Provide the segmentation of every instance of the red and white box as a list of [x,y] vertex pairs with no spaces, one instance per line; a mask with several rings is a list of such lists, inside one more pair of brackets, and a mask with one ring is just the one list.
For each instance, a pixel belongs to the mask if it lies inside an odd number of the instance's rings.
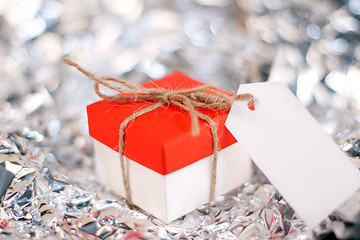
[[[175,106],[166,105],[138,117],[127,125],[124,138],[125,142],[124,152],[129,183],[132,194],[132,200],[134,204],[166,223],[174,220],[199,207],[209,200],[212,156],[213,152],[210,128],[207,122],[199,120],[200,135],[193,136],[191,126],[191,119],[188,112]],[[153,102],[141,102],[121,103],[105,99],[92,104],[87,107],[89,130],[90,135],[95,139],[95,161],[96,171],[100,181],[108,188],[121,196],[125,196],[121,172],[119,156],[119,129],[122,121],[137,111],[155,103]],[[215,192],[215,197],[223,194],[239,186],[250,178],[251,170],[251,162],[248,155],[227,129],[224,124],[229,111],[206,110],[202,109],[198,111],[211,117],[215,122],[219,139],[219,151],[217,167],[217,176]],[[176,72],[161,79],[147,82],[141,86],[148,88],[161,88],[179,90],[197,87],[203,84],[188,77],[178,72]]]

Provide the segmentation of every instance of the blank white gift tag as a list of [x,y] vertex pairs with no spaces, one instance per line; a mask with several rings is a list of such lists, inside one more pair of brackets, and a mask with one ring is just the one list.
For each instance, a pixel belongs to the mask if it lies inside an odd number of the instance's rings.
[[355,191],[360,188],[360,172],[325,132],[317,122],[297,100],[284,84],[278,82],[258,83],[241,85],[237,94],[250,93],[256,98],[255,111],[248,110],[247,101],[238,101],[234,103],[225,125],[239,142],[248,152],[256,164],[292,207],[300,218],[304,220],[306,224],[312,228],[323,220]]

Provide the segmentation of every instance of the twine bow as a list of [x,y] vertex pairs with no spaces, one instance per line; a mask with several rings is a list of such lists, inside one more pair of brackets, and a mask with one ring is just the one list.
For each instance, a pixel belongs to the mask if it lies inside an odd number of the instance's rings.
[[[211,184],[209,201],[211,202],[214,198],[216,182],[216,175],[218,152],[218,137],[216,131],[216,126],[213,120],[208,116],[196,110],[197,109],[227,110],[231,108],[233,102],[238,100],[249,99],[248,106],[253,106],[254,102],[254,96],[248,93],[230,96],[212,88],[207,85],[184,90],[150,89],[132,84],[122,79],[107,76],[97,77],[76,63],[68,59],[64,59],[63,62],[76,68],[89,78],[95,81],[94,88],[98,96],[105,99],[120,102],[128,102],[147,101],[156,102],[149,106],[134,113],[128,117],[121,123],[119,133],[119,154],[123,183],[126,195],[126,199],[130,205],[133,205],[131,196],[131,192],[126,173],[124,157],[124,139],[125,129],[128,123],[133,120],[142,115],[152,111],[164,105],[174,105],[190,113],[192,130],[193,135],[199,135],[199,119],[205,120],[209,124],[212,136],[213,156],[211,174]],[[117,92],[125,94],[126,95],[107,95],[101,92],[99,86],[102,85]],[[110,82],[119,83],[127,88],[123,88],[112,85]]]

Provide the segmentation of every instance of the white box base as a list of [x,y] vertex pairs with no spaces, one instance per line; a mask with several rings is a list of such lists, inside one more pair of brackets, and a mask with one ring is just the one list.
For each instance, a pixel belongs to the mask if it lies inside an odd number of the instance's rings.
[[[126,163],[129,179],[129,183],[132,194],[132,202],[165,223],[168,223],[178,218],[208,202],[210,193],[210,179],[212,156],[209,156],[190,165],[166,175],[162,175],[135,162],[126,158]],[[217,178],[215,196],[221,195],[239,186],[250,178],[251,172],[251,162],[248,155],[238,142],[218,152]],[[125,196],[122,180],[119,156],[119,153],[94,139],[95,151],[95,163],[97,175],[102,183],[110,190],[122,196]]]

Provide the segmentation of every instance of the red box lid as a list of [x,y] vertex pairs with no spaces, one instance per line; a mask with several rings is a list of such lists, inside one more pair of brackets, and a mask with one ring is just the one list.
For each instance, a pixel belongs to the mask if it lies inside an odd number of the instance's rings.
[[[209,124],[203,120],[199,120],[200,133],[197,137],[192,135],[191,122],[190,116],[188,112],[172,105],[161,107],[139,117],[127,125],[125,135],[125,140],[124,155],[130,159],[163,175],[168,174],[191,164],[212,154],[212,139]],[[118,152],[119,130],[121,122],[133,113],[155,103],[149,102],[121,103],[104,99],[92,104],[87,107],[89,130],[90,135],[97,140]],[[148,88],[161,88],[179,90],[193,88],[204,84],[194,80],[178,72],[175,72],[161,79],[147,82],[141,86]],[[219,148],[222,149],[236,142],[235,138],[231,134],[224,125],[227,116],[229,111],[204,110],[198,110],[211,117],[214,121],[217,127],[217,132],[219,139]]]

